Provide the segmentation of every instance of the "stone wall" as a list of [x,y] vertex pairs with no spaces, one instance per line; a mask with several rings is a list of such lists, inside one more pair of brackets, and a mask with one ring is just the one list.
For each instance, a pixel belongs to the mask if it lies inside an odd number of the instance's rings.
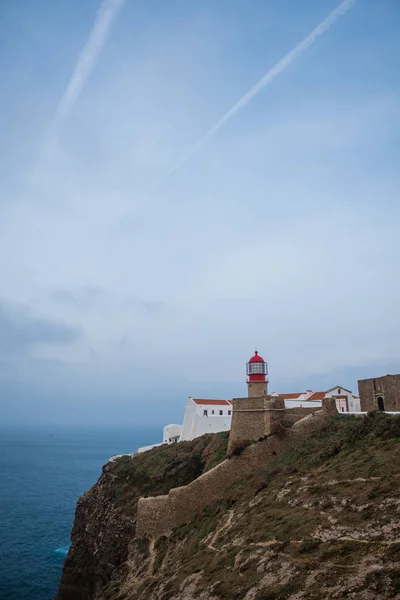
[[305,408],[299,408],[285,409],[281,418],[287,421],[294,423],[302,419],[306,416],[314,413],[321,410],[321,407],[307,407]]
[[136,536],[147,535],[151,537],[156,537],[170,532],[174,527],[189,522],[207,506],[227,498],[229,491],[235,483],[241,480],[252,470],[263,465],[273,451],[277,452],[284,446],[285,440],[272,439],[249,447],[238,456],[233,456],[221,463],[186,486],[170,490],[169,495],[140,499],[138,504]]
[[268,435],[271,433],[274,422],[284,419],[293,423],[303,418],[308,415],[320,410],[320,407],[286,409],[283,398],[276,396],[261,396],[259,397],[237,398],[232,399],[232,404],[233,410],[228,449],[229,453],[235,445],[242,442],[251,441],[256,441]]
[[369,412],[376,410],[395,411],[400,411],[400,374],[395,375],[388,375],[377,378],[366,379],[358,381],[358,386],[360,399],[361,411]]
[[330,416],[334,416],[338,414],[338,411],[335,397],[327,397],[329,398],[324,398],[322,401],[322,406],[325,413],[326,414]]
[[262,467],[274,458],[276,454],[282,452],[294,438],[307,438],[318,428],[328,415],[323,409],[315,413],[307,416],[293,425],[283,437],[273,435],[261,442],[245,448],[241,454],[227,459],[186,486],[170,490],[168,495],[140,499],[138,504],[136,528],[136,535],[155,537],[168,534],[173,528],[193,520],[205,507],[227,499],[232,486],[247,476],[250,472]]
[[268,381],[266,380],[264,381],[254,381],[250,382],[250,381],[247,382],[248,390],[248,397],[258,397],[268,395]]
[[266,412],[266,407],[270,400],[271,396],[258,396],[260,397],[234,398],[232,401],[232,419],[229,440],[228,452],[235,444],[239,442],[258,440],[269,434],[271,430],[271,416],[270,411]]

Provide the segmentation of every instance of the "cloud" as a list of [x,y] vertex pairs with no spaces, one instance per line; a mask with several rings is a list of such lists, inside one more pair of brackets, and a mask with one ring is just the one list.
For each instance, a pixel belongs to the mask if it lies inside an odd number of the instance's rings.
[[125,310],[134,312],[139,311],[145,313],[149,315],[165,314],[168,310],[167,303],[162,301],[156,300],[148,300],[132,295],[128,295],[121,298],[121,307]]
[[53,294],[53,298],[57,303],[69,305],[80,310],[90,310],[104,298],[104,291],[101,287],[87,285],[76,291],[73,291],[65,289],[58,289]]
[[[82,422],[91,422],[101,396],[114,418],[148,421],[162,413],[168,421],[174,409],[179,417],[185,396],[199,394],[228,396],[245,394],[245,364],[256,342],[270,364],[271,389],[294,389],[321,376],[327,388],[336,383],[355,389],[357,370],[378,374],[398,356],[400,286],[398,280],[398,241],[400,234],[399,177],[396,153],[400,119],[393,50],[399,42],[396,29],[389,33],[379,3],[351,14],[289,69],[211,139],[206,152],[198,152],[179,173],[141,202],[143,192],[185,152],[255,81],[325,15],[339,0],[324,2],[289,0],[255,4],[251,12],[246,2],[220,3],[207,0],[200,3],[170,2],[155,15],[151,3],[127,3],[110,52],[75,104],[58,143],[58,150],[41,180],[22,197],[8,188],[7,210],[0,222],[1,279],[9,300],[32,310],[13,310],[13,334],[23,359],[15,351],[12,371],[5,366],[7,381],[35,383],[38,398],[45,388],[55,410]],[[60,81],[70,69],[71,47],[79,45],[87,13],[83,3],[73,7],[68,28],[58,27],[59,2],[54,4],[54,14],[44,28],[34,61],[21,60],[21,91],[10,98],[10,108],[1,112],[10,126],[9,137],[17,148],[36,147],[42,125],[59,94]],[[43,342],[31,340],[55,339],[48,326],[79,323],[85,331],[72,342]],[[39,71],[48,74],[45,85],[25,85]],[[21,178],[21,164],[14,156],[7,169]],[[119,397],[127,398],[127,411],[114,411]],[[30,315],[23,338],[14,332]],[[37,421],[48,416],[37,410]],[[15,77],[14,60],[8,62]]]
[[132,294],[125,295],[97,286],[86,285],[74,290],[60,289],[56,290],[53,294],[53,298],[56,303],[72,307],[80,311],[109,311],[120,310],[124,312],[153,315],[163,312],[167,309],[166,303],[161,301],[155,300],[144,299]]
[[5,352],[24,352],[40,344],[57,344],[65,345],[74,343],[82,337],[82,332],[78,327],[69,325],[61,321],[37,317],[31,313],[28,307],[14,303],[8,302],[4,300],[0,300],[0,351]]

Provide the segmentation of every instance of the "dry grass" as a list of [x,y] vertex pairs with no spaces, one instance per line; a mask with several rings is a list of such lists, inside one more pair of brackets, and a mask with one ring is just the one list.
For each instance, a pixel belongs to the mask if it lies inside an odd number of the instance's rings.
[[[249,589],[254,589],[256,600],[289,599],[307,588],[306,599],[365,597],[358,594],[365,591],[378,597],[389,598],[400,592],[400,576],[393,563],[398,558],[399,544],[387,544],[390,534],[379,537],[378,533],[384,526],[395,527],[398,522],[397,506],[389,500],[399,496],[400,418],[373,414],[364,419],[341,416],[329,419],[319,433],[309,439],[295,442],[271,463],[251,474],[232,490],[225,503],[209,507],[194,522],[176,529],[169,540],[168,556],[168,575],[173,574],[173,586],[176,591],[194,572],[200,576],[199,590],[209,590],[210,597],[225,599],[243,598]],[[207,540],[226,520],[227,511],[233,509],[235,513],[232,523],[214,543],[216,552],[207,547]],[[383,572],[371,573],[367,564],[375,561],[386,566]],[[159,584],[167,574],[160,571],[155,579]],[[354,533],[355,539],[346,539],[348,532]],[[365,572],[357,576],[361,564]]]
[[104,473],[109,479],[110,484],[105,487],[110,499],[119,511],[135,514],[137,501],[140,497],[153,496],[167,494],[172,488],[186,485],[213,467],[226,458],[228,439],[228,432],[204,435],[190,442],[182,442],[178,444],[164,445],[143,453],[132,456],[123,456],[105,466]]

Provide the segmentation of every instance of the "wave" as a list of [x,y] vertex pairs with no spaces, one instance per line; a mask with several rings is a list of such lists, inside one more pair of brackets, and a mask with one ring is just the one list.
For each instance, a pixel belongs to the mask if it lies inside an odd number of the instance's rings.
[[67,545],[60,547],[54,550],[54,553],[64,556],[67,556],[71,544],[67,544]]

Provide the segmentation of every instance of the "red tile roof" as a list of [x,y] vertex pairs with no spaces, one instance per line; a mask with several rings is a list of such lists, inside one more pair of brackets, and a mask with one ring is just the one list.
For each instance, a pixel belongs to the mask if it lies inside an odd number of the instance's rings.
[[300,397],[303,393],[303,392],[299,393],[289,393],[279,394],[279,396],[283,398],[288,400],[291,399],[296,399]]
[[226,400],[219,400],[199,399],[193,399],[193,400],[196,404],[203,405],[226,405],[231,406],[230,402]]
[[325,392],[314,392],[308,399],[307,397],[307,401],[320,400],[324,399],[326,394]]

